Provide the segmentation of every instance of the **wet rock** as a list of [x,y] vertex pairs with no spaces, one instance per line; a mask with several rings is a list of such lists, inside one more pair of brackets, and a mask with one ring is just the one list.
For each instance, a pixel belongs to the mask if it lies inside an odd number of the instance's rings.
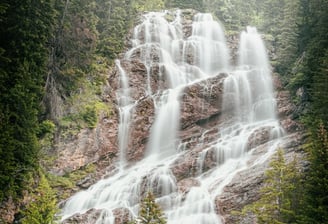
[[192,187],[197,187],[201,185],[201,184],[197,179],[193,178],[186,178],[188,179],[184,179],[178,182],[178,188],[179,192],[183,193],[184,194],[188,193]]
[[[98,222],[96,221],[104,221],[100,223],[103,223],[105,222],[107,212],[105,210],[97,209],[91,209],[86,212],[87,213],[80,214],[76,214],[69,218],[64,220],[61,224],[93,224]],[[128,209],[124,208],[117,208],[112,211],[112,214],[114,219],[114,223],[117,224],[123,224],[128,223],[131,219],[132,215],[130,211]]]
[[294,112],[296,108],[295,105],[291,103],[290,95],[288,91],[280,91],[277,93],[276,100],[277,98],[278,116],[281,118],[288,116],[289,116]]
[[133,215],[132,214],[128,209],[124,208],[118,208],[113,210],[113,214],[115,218],[115,224],[125,224],[132,220]]
[[88,188],[93,184],[96,182],[94,178],[93,179],[90,175],[86,177],[78,182],[77,183],[76,185],[83,189],[87,189]]
[[102,210],[96,209],[90,209],[90,210],[83,214],[76,214],[69,218],[64,220],[62,223],[63,224],[89,224],[96,223],[96,222],[100,216],[102,212]]
[[297,109],[295,105],[291,102],[290,94],[287,90],[282,90],[277,93],[277,106],[278,116],[280,120],[281,125],[287,133],[292,133],[296,131],[303,131],[304,127],[298,122],[294,118],[298,116],[297,113]]
[[[208,79],[196,82],[186,87],[181,94],[181,113],[179,136],[181,143],[179,150],[183,151],[180,156],[169,166],[176,180],[179,193],[186,194],[193,187],[200,186],[200,182],[195,177],[202,173],[220,165],[220,159],[217,155],[215,145],[220,137],[219,126],[223,122],[230,122],[223,119],[220,115],[230,111],[222,111],[223,83],[228,74],[219,74]],[[150,56],[153,60],[152,64],[147,66],[141,62],[139,48],[130,53],[129,60],[125,59],[121,60],[121,65],[129,77],[130,97],[137,102],[133,107],[126,159],[132,163],[142,159],[145,154],[146,147],[155,115],[154,97],[149,97],[149,93],[161,92],[170,86],[170,81],[167,76],[167,69],[158,63],[160,55],[154,45],[150,52]],[[117,111],[112,118],[103,118],[95,130],[82,130],[75,138],[64,141],[58,146],[59,159],[55,161],[56,166],[53,170],[54,173],[60,174],[77,169],[91,162],[95,162],[104,170],[108,167],[114,171],[115,166],[110,158],[118,156],[118,109],[119,101],[116,94],[121,87],[119,70],[115,68],[109,75],[109,85],[106,91],[107,102],[112,102]],[[271,134],[272,127],[263,127],[253,132],[249,137],[246,146],[248,150],[255,148],[249,161],[250,166],[237,174],[215,199],[217,213],[223,216],[225,223],[250,223],[254,221],[251,215],[242,220],[232,215],[231,212],[240,210],[244,206],[259,199],[259,190],[263,184],[264,176],[264,171],[267,167],[269,159],[260,165],[254,165],[257,158],[267,152],[268,141],[272,138]],[[287,132],[286,140],[279,145],[287,151],[286,158],[291,159],[295,154],[300,155],[302,150],[300,146],[301,136],[291,134],[301,130],[299,125],[292,119],[296,107],[291,103],[289,93],[283,90],[279,77],[275,75],[274,84],[280,91],[276,93],[278,115],[282,126]],[[92,209],[85,214],[73,216],[63,223],[88,223],[85,219],[93,223],[101,216],[101,210]],[[118,208],[113,211],[115,218],[115,223],[119,224],[129,221],[132,215],[127,208]],[[139,196],[143,196],[150,187],[158,186],[158,182],[149,182],[150,175],[143,177],[140,184],[140,195],[136,195],[135,204],[139,201]],[[186,13],[183,22],[184,37],[190,36],[192,31],[192,16],[194,12],[190,10],[190,14]],[[87,188],[96,180],[92,177],[87,177],[76,184],[82,188]],[[238,46],[238,37],[231,35],[228,40],[236,53]],[[196,59],[191,54],[187,54],[187,61],[192,64]],[[162,196],[161,190],[154,191],[156,196]],[[232,57],[235,62],[237,56],[234,52]],[[218,180],[213,189],[219,184],[223,180]],[[148,78],[151,86],[146,86]]]
[[298,131],[302,131],[303,129],[302,125],[297,122],[296,121],[291,119],[292,118],[287,118],[283,120],[280,123],[281,125],[284,129],[285,130],[289,133],[292,133]]
[[178,181],[183,180],[181,179],[192,177],[196,174],[197,160],[197,153],[193,151],[190,151],[183,156],[178,158],[171,166],[170,169],[171,169],[173,174],[177,180]]
[[138,102],[134,110],[133,117],[131,123],[130,136],[129,141],[129,146],[127,154],[127,160],[132,161],[136,161],[142,158],[145,152],[146,146],[150,132],[150,129],[154,121],[154,114],[155,112],[154,103],[151,97],[146,97]]
[[271,140],[271,136],[270,133],[272,129],[272,127],[262,127],[262,128],[255,130],[249,137],[247,143],[247,150],[253,149],[254,148],[260,145],[265,143],[270,140]]
[[205,124],[207,120],[209,121],[215,117],[218,118],[222,111],[221,111],[223,87],[223,82],[226,75],[224,74],[220,74],[212,78],[208,79],[194,84],[187,87],[184,91],[184,93],[181,98],[181,128],[185,129],[193,124],[198,122]]
[[240,211],[246,205],[259,199],[259,191],[262,185],[264,179],[264,175],[265,165],[261,164],[263,165],[256,166],[241,172],[236,175],[233,179],[224,189],[221,195],[216,197],[215,202],[218,214],[223,216],[225,223],[239,223],[239,218],[241,217],[231,215],[231,211]]
[[[254,218],[250,213],[244,217],[235,215],[231,212],[241,211],[243,207],[256,201],[260,198],[260,190],[263,186],[265,176],[264,174],[273,156],[269,156],[264,163],[257,164],[256,161],[259,156],[264,155],[268,149],[267,147],[259,147],[252,153],[252,157],[249,161],[249,164],[255,164],[237,174],[236,174],[230,183],[224,187],[221,195],[217,196],[215,200],[217,211],[218,214],[222,215],[224,219],[224,223],[229,224],[237,223],[254,224]],[[295,157],[299,161],[298,166],[303,170],[307,165],[304,161],[304,151],[300,148],[305,139],[304,135],[297,133],[293,133],[282,138],[282,140],[279,147],[284,150],[286,162],[291,162]]]

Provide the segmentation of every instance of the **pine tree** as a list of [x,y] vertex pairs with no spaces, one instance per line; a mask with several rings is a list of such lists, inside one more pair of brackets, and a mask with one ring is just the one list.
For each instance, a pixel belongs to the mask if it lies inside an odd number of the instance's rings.
[[285,2],[285,6],[283,10],[281,25],[279,29],[279,34],[277,34],[277,59],[279,63],[276,69],[282,74],[286,74],[286,71],[291,70],[292,66],[296,59],[298,51],[298,46],[297,42],[298,38],[298,24],[300,19],[299,16],[299,8],[300,8],[298,0],[289,0]]
[[136,10],[141,12],[146,11],[158,11],[164,9],[164,4],[163,0],[137,0],[135,6]]
[[328,188],[328,133],[324,126],[322,121],[314,133],[312,133],[311,140],[312,144],[309,151],[309,156],[310,168],[306,176],[305,187],[305,193],[306,191],[304,210],[303,223],[328,223],[328,194],[327,196]]
[[139,215],[137,219],[134,223],[137,224],[165,224],[166,222],[162,211],[158,204],[155,201],[154,195],[150,192],[148,192],[146,196],[141,202],[140,206]]
[[30,204],[28,204],[25,211],[23,211],[24,218],[22,220],[21,224],[50,224],[55,223],[54,220],[55,215],[58,209],[56,205],[57,203],[56,199],[55,194],[51,188],[46,178],[43,174],[40,174],[39,184],[32,196],[32,200]]
[[283,153],[283,150],[279,149],[274,160],[271,161],[269,169],[265,173],[266,178],[264,182],[264,187],[260,190],[261,196],[259,200],[243,208],[242,214],[252,213],[256,216],[258,223],[267,224],[274,224],[291,223],[296,220],[296,216],[295,212],[298,208],[298,196],[299,190],[297,189],[300,179],[299,173],[297,172],[295,159],[290,164],[286,164]]
[[182,8],[180,9],[189,8],[195,9],[199,11],[203,11],[204,9],[203,1],[201,0],[166,0],[165,2],[165,6],[168,8]]
[[0,189],[0,201],[2,201],[4,195],[8,197],[17,195],[25,185],[25,177],[29,172],[34,172],[38,165],[38,156],[39,148],[37,136],[38,130],[40,106],[40,102],[43,94],[44,78],[47,71],[47,65],[49,53],[48,48],[48,42],[51,37],[55,13],[52,0],[48,1],[39,0],[31,1],[5,0],[0,6],[0,19],[1,23],[0,30],[1,35],[0,40],[1,45],[0,50],[1,65],[0,74],[0,90],[1,94],[0,101]]

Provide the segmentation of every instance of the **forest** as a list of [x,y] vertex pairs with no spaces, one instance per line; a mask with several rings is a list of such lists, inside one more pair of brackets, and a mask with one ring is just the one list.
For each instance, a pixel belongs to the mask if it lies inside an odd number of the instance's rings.
[[[262,191],[265,196],[255,203],[245,208],[239,215],[251,212],[258,216],[258,223],[328,223],[328,93],[328,1],[324,0],[138,0],[30,0],[23,1],[13,0],[5,0],[0,3],[1,42],[0,51],[0,195],[0,223],[7,223],[5,217],[11,203],[15,205],[15,218],[17,223],[54,223],[58,200],[61,196],[47,171],[47,164],[59,134],[71,135],[83,128],[95,128],[100,113],[112,114],[111,108],[102,101],[102,87],[106,82],[108,72],[114,65],[114,61],[127,47],[127,37],[136,23],[136,19],[143,11],[155,11],[174,8],[186,9],[191,8],[201,12],[210,12],[225,25],[227,33],[237,33],[248,25],[255,26],[271,42],[274,53],[270,60],[273,71],[278,74],[283,82],[283,88],[289,91],[296,108],[292,116],[303,124],[307,134],[302,149],[306,155],[307,167],[301,171],[284,163],[283,158],[278,152],[277,161],[270,166],[289,170],[288,176],[298,180],[282,186],[283,190],[279,192],[267,188]],[[266,207],[272,199],[272,194],[277,194],[281,198],[286,199],[279,209]],[[269,172],[267,182],[274,178],[275,172]]]

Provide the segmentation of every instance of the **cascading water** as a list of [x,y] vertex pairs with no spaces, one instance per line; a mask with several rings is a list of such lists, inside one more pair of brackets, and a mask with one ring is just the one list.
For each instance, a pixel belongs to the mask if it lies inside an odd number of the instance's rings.
[[211,14],[206,13],[204,14],[197,14],[194,19],[192,34],[187,43],[189,45],[191,44],[194,49],[193,53],[196,57],[195,56],[197,66],[208,75],[214,75],[221,71],[227,71],[229,64],[229,52],[226,43],[223,30],[218,22],[214,21]]
[[134,105],[130,97],[128,79],[125,72],[121,66],[120,61],[116,59],[115,63],[120,74],[120,81],[121,87],[117,92],[117,99],[119,107],[118,106],[120,119],[119,120],[119,127],[118,134],[119,138],[118,140],[120,152],[120,169],[124,169],[123,168],[126,164],[126,155],[128,147],[129,132],[131,116],[131,113]]
[[[198,170],[193,178],[201,184],[191,187],[190,191],[181,193],[178,188],[178,182],[171,169],[171,165],[186,154],[188,150],[177,150],[181,147],[178,136],[180,125],[179,121],[181,97],[185,87],[192,85],[200,80],[205,80],[229,69],[229,51],[225,42],[224,33],[219,23],[213,20],[211,14],[199,14],[195,15],[190,37],[184,37],[181,11],[177,11],[175,18],[171,23],[166,20],[167,12],[156,13],[152,12],[145,15],[142,23],[135,28],[132,42],[134,47],[126,53],[125,60],[132,60],[135,56],[145,65],[147,73],[147,82],[144,97],[149,97],[153,100],[155,107],[155,116],[144,159],[129,167],[124,165],[127,163],[125,156],[128,147],[129,129],[134,125],[130,122],[134,105],[138,104],[138,100],[133,101],[129,94],[129,80],[119,61],[115,61],[120,74],[121,88],[117,91],[120,115],[119,135],[120,159],[120,169],[110,177],[100,181],[85,191],[79,192],[67,201],[61,213],[63,220],[77,213],[83,213],[92,208],[103,210],[97,223],[109,224],[114,223],[113,209],[127,208],[133,216],[137,215],[141,198],[144,193],[149,190],[155,192],[156,200],[163,208],[169,224],[219,224],[224,222],[219,215],[214,200],[238,172],[257,163],[264,162],[274,150],[279,141],[279,137],[282,133],[275,115],[275,102],[268,61],[263,43],[255,28],[247,28],[247,32],[242,32],[239,50],[239,64],[236,70],[229,73],[224,82],[223,109],[223,121],[219,128],[219,138],[210,143],[201,141],[197,144],[203,145],[203,151],[197,152]],[[262,129],[268,130],[270,137],[267,144],[267,153],[251,163],[248,159],[254,149],[247,144],[251,135]],[[203,169],[206,156],[210,153],[214,155],[217,166],[205,171]],[[160,76],[168,84],[155,86],[152,80],[154,75]],[[155,66],[159,67],[157,75],[151,72]],[[211,85],[204,88],[211,92]],[[203,136],[207,133],[205,129]]]

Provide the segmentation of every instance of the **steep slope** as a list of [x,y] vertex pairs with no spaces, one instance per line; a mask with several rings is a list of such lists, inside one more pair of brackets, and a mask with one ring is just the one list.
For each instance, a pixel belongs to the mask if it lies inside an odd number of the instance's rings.
[[[284,148],[288,158],[295,154],[302,155],[296,150],[301,137],[296,131],[301,128],[289,118],[293,110],[286,92],[273,93],[273,84],[265,49],[261,39],[255,28],[250,28],[241,34],[239,50],[239,61],[230,66],[230,54],[225,39],[223,30],[210,14],[196,14],[192,10],[146,14],[139,25],[134,29],[130,50],[123,57],[116,61],[116,69],[109,76],[108,99],[116,106],[113,118],[103,118],[95,129],[81,132],[76,140],[60,147],[62,157],[57,159],[57,166],[53,171],[59,173],[80,167],[88,163],[111,157],[113,163],[107,170],[111,171],[106,177],[85,191],[80,192],[67,201],[62,209],[63,223],[88,223],[98,219],[97,223],[121,223],[137,214],[140,199],[148,191],[153,191],[159,204],[163,207],[169,223],[235,223],[230,213],[255,200],[263,179],[263,173],[271,156],[279,146]],[[274,86],[279,88],[279,82],[275,76]]]

